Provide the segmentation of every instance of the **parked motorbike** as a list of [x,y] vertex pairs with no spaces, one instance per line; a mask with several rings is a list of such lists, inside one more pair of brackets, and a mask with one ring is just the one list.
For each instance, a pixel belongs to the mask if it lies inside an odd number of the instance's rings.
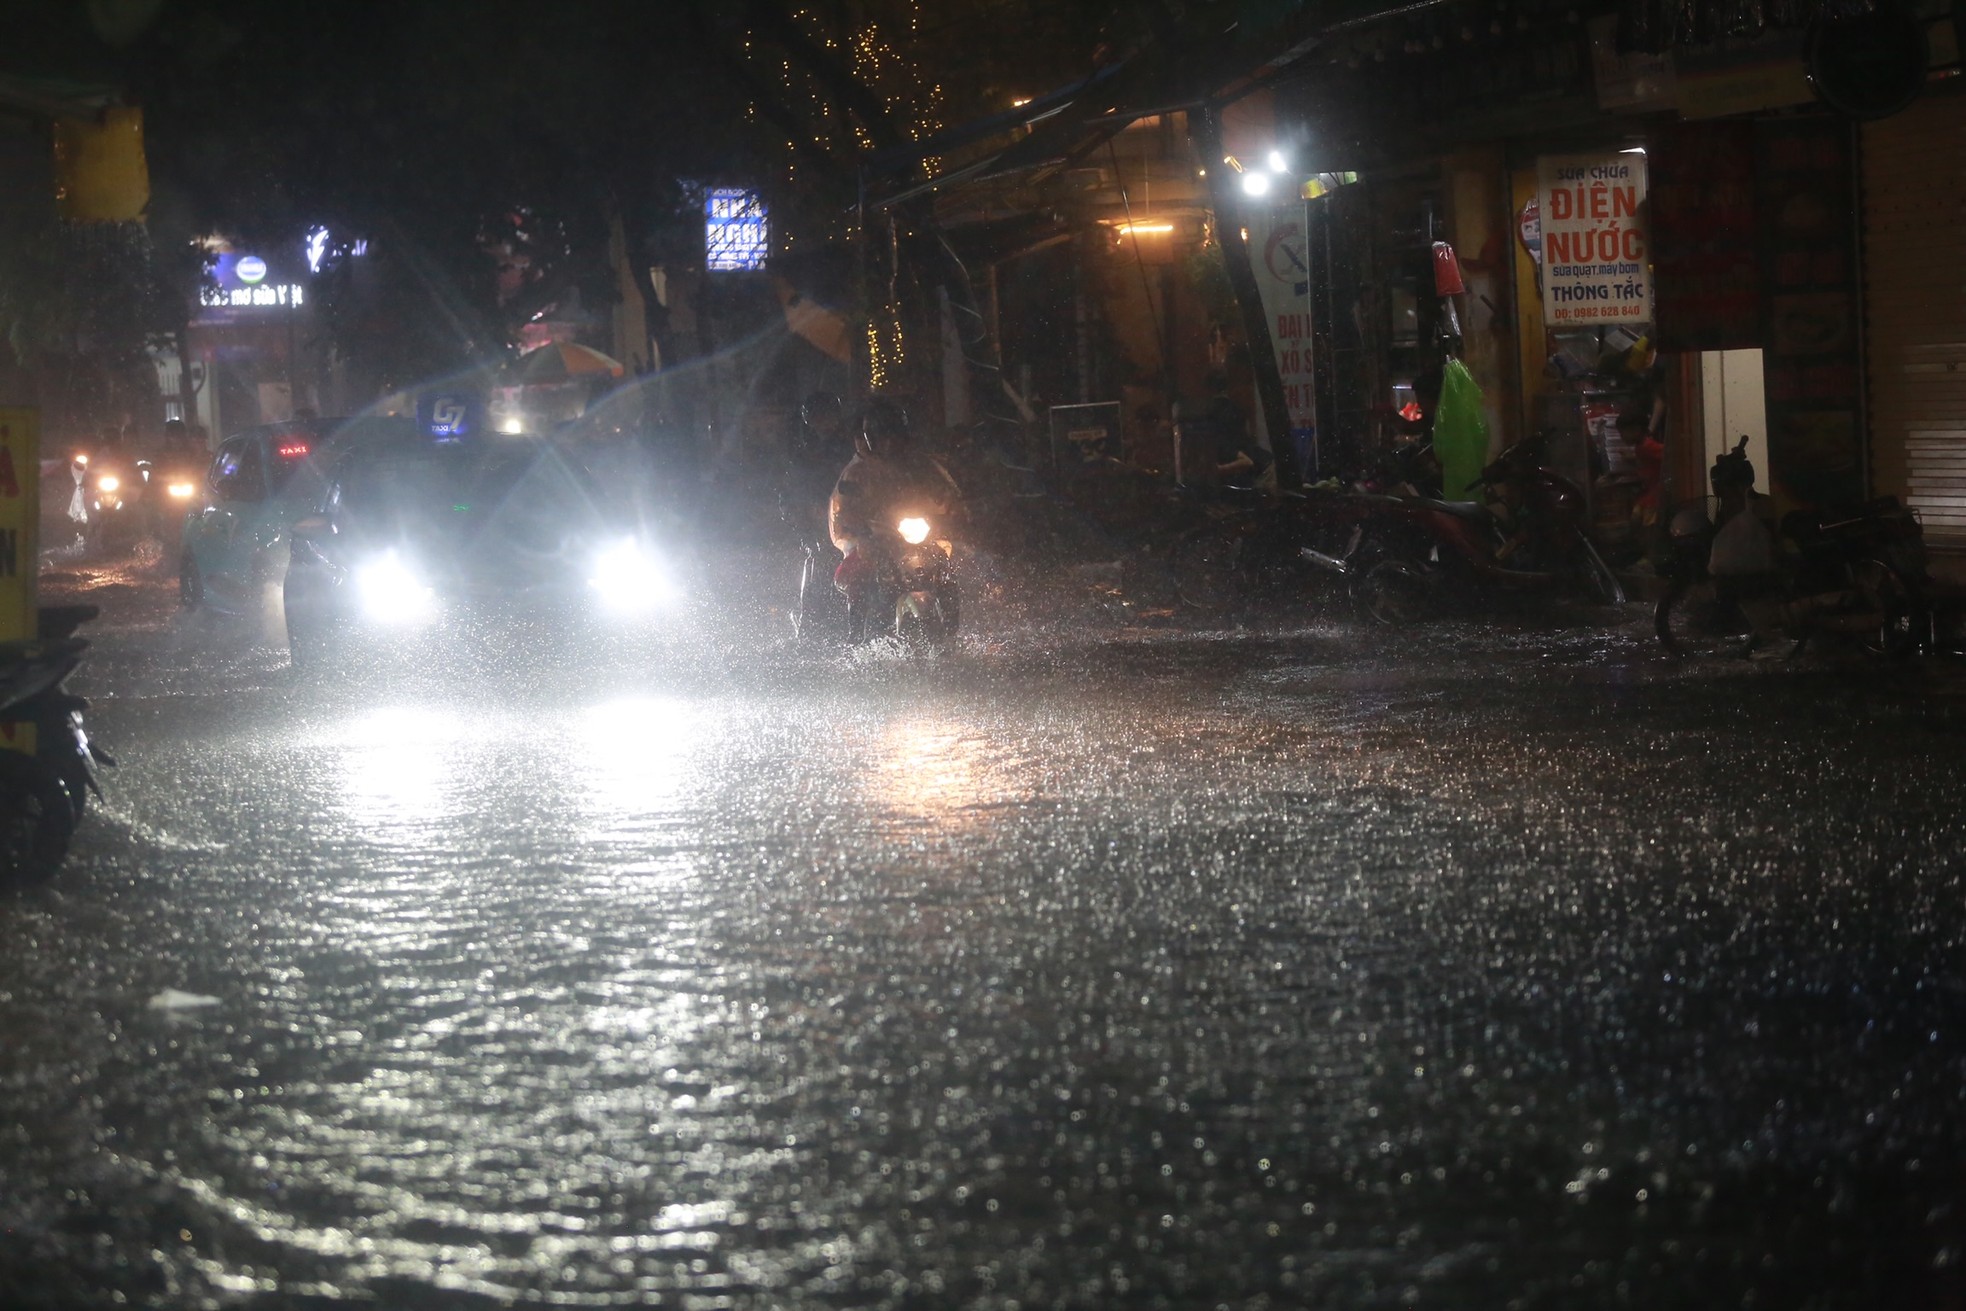
[[862,549],[869,552],[873,583],[856,602],[849,593],[847,622],[849,637],[893,636],[913,653],[945,648],[960,630],[960,588],[951,574],[952,543],[936,537],[934,522],[926,513],[903,513],[891,529],[876,532]]
[[56,869],[92,794],[101,797],[94,767],[115,762],[90,742],[81,717],[88,702],[64,689],[64,680],[79,665],[89,642],[73,636],[75,629],[98,614],[96,606],[42,608],[39,632],[35,640],[0,643],[0,766],[0,879],[14,880],[44,876]]
[[1359,544],[1359,526],[1374,497],[1310,489],[1270,493],[1238,490],[1189,494],[1192,504],[1184,508],[1195,518],[1177,536],[1168,554],[1168,567],[1175,593],[1184,604],[1203,613],[1220,614],[1253,597],[1301,597],[1311,593],[1333,573],[1346,574],[1346,560]]
[[1669,586],[1654,608],[1655,633],[1664,648],[1678,656],[1735,652],[1745,656],[1771,643],[1786,642],[1788,659],[1800,655],[1814,638],[1828,634],[1849,638],[1871,654],[1900,659],[1931,646],[1933,630],[1921,528],[1915,515],[1890,497],[1830,510],[1793,512],[1783,520],[1768,570],[1716,576],[1710,567],[1716,537],[1735,515],[1756,513],[1752,467],[1746,461],[1744,436],[1732,453],[1717,460],[1712,474],[1716,491],[1727,491],[1730,468],[1738,496],[1713,496],[1678,507],[1669,519]]
[[1407,623],[1430,612],[1447,589],[1535,593],[1582,591],[1604,604],[1621,604],[1626,598],[1622,585],[1592,545],[1586,530],[1586,502],[1582,489],[1543,463],[1544,437],[1540,433],[1511,445],[1484,469],[1476,484],[1485,497],[1480,503],[1377,495],[1354,496],[1355,531],[1342,552],[1306,554],[1312,562],[1351,581],[1354,596],[1367,616],[1384,623]]

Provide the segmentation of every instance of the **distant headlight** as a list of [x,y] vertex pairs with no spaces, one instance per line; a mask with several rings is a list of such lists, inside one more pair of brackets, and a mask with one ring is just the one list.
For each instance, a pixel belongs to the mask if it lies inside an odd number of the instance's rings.
[[97,484],[98,490],[107,493],[115,492],[120,486],[120,479],[112,474],[104,474],[98,478]]
[[358,567],[353,580],[364,610],[369,617],[380,622],[396,624],[418,622],[429,618],[435,610],[435,593],[392,551],[391,551]]
[[169,496],[175,499],[188,499],[195,495],[196,489],[194,483],[184,482],[175,482],[168,485],[167,491]]
[[912,545],[919,545],[929,537],[930,525],[926,519],[918,517],[911,517],[900,520],[898,530],[905,542]]
[[637,613],[668,603],[675,598],[676,588],[668,573],[648,550],[632,539],[624,539],[600,551],[595,557],[589,582],[605,607],[620,613]]

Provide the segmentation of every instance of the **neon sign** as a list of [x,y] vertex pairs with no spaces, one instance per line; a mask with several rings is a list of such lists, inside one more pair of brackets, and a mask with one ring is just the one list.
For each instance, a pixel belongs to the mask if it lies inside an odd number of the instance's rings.
[[201,294],[201,304],[215,308],[256,308],[290,306],[297,307],[304,302],[304,288],[292,284],[262,285],[236,288],[208,287]]
[[706,268],[713,270],[758,270],[764,268],[769,252],[769,225],[766,204],[756,192],[737,189],[711,188],[705,198],[706,239]]

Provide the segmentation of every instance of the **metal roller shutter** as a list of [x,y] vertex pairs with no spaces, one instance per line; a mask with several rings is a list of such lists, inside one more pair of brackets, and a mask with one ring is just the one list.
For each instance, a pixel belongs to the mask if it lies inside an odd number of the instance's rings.
[[1865,238],[1866,329],[1873,488],[1879,494],[1895,494],[1920,513],[1930,545],[1966,551],[1966,95],[1928,96],[1901,114],[1864,126],[1862,138]]

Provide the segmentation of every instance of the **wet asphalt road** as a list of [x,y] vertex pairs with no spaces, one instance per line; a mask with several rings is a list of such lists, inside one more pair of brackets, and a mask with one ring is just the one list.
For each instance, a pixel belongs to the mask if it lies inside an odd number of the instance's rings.
[[[1335,619],[1212,632],[982,594],[967,650],[934,663],[803,654],[741,586],[642,647],[444,651],[313,686],[249,626],[175,617],[158,582],[83,569],[51,587],[110,607],[82,682],[98,737],[123,758],[59,879],[0,899],[0,1306],[655,1305],[687,1307],[1954,1307],[1966,1300],[1966,972],[1962,972],[1962,724],[1944,670],[1880,680],[1833,667],[1671,666],[1647,647],[1640,615],[1439,626],[1389,639]],[[216,999],[172,1012],[149,1004],[168,988]]]

